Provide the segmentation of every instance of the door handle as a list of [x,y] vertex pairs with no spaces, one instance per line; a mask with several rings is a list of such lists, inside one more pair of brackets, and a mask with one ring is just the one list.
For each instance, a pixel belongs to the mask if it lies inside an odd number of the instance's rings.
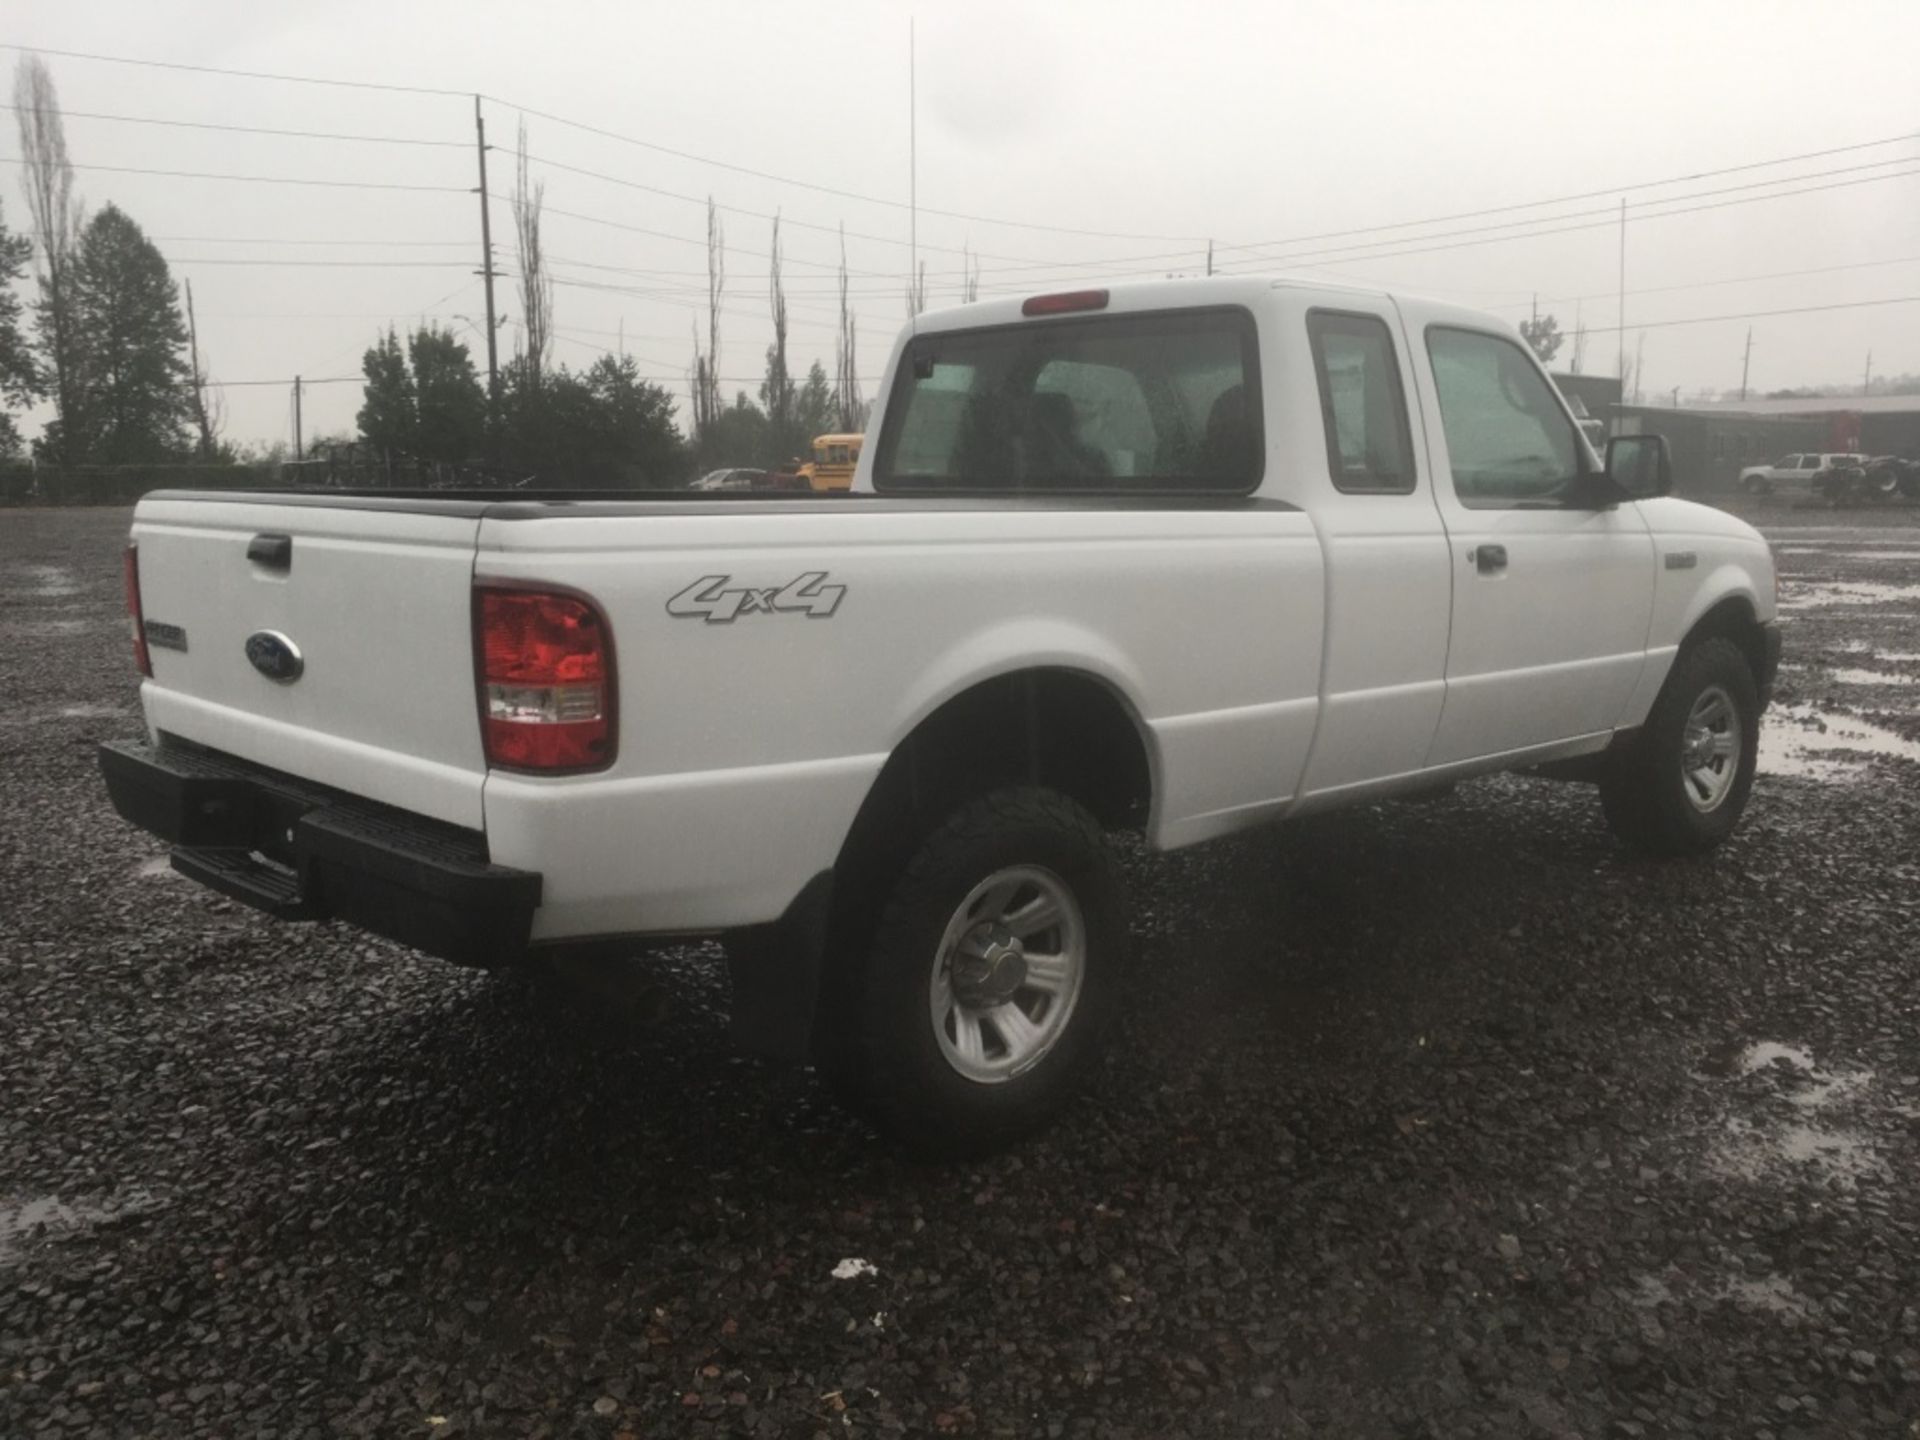
[[253,536],[246,551],[249,561],[269,570],[285,572],[290,569],[292,540],[290,535],[263,533]]
[[1492,544],[1482,544],[1469,553],[1469,558],[1475,562],[1479,573],[1486,574],[1505,569],[1507,564],[1507,552],[1504,545]]

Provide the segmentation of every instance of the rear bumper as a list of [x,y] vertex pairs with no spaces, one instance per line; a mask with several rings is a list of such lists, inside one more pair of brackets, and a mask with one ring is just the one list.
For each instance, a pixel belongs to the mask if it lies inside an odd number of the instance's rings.
[[490,864],[484,835],[379,805],[184,742],[122,741],[101,745],[98,759],[117,813],[173,845],[173,868],[233,898],[287,920],[337,919],[462,965],[507,965],[525,953],[543,887],[540,874]]

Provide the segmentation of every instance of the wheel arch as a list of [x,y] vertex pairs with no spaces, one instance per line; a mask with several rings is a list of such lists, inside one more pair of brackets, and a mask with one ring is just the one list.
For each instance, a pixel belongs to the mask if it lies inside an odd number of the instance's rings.
[[1765,683],[1767,667],[1767,651],[1764,631],[1753,596],[1744,590],[1737,590],[1710,601],[1685,629],[1679,648],[1684,651],[1710,638],[1726,638],[1742,652],[1757,687]]

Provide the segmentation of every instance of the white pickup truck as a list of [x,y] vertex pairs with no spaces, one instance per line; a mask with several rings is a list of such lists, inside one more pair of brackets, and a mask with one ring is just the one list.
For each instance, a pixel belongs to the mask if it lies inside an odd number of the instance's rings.
[[1655,853],[1699,852],[1725,838],[1745,806],[1778,650],[1773,559],[1755,530],[1720,511],[1674,499],[1659,437],[1616,437],[1602,465],[1545,373],[1504,322],[1450,306],[1360,289],[1235,277],[1036,296],[927,314],[898,341],[851,496],[154,492],[136,509],[126,574],[148,735],[100,754],[119,813],[172,842],[176,869],[283,918],[334,917],[461,963],[506,967],[555,948],[720,935],[733,972],[735,1033],[752,1047],[806,1058],[885,1130],[926,1151],[965,1152],[1004,1142],[1055,1112],[1085,1069],[1121,987],[1128,921],[1103,832],[1133,826],[1162,849],[1505,768],[1597,781],[1607,820],[1624,842]]

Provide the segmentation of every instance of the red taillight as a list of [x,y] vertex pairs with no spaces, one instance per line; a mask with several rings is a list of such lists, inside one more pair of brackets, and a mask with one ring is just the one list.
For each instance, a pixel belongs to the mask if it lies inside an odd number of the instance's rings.
[[490,766],[545,772],[587,770],[605,767],[614,757],[614,665],[611,635],[601,614],[590,602],[569,594],[482,587],[475,592],[476,657],[480,712],[486,756]]
[[137,668],[142,677],[152,677],[151,657],[145,635],[138,567],[137,545],[130,543],[125,549],[123,562],[126,600]]
[[1029,297],[1022,305],[1022,314],[1028,317],[1105,309],[1108,303],[1110,293],[1104,288]]

